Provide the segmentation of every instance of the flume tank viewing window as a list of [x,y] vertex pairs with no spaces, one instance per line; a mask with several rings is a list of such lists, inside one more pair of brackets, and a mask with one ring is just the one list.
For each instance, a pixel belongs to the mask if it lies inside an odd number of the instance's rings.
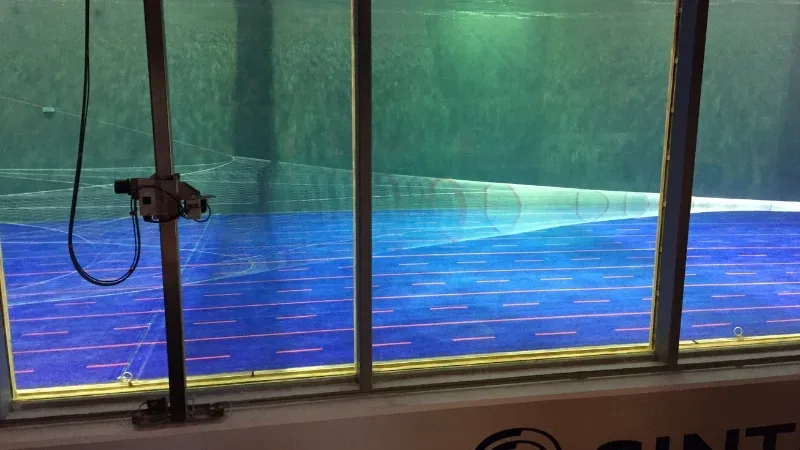
[[[128,281],[115,287],[99,287],[82,280],[74,270],[67,249],[67,228],[72,192],[81,105],[83,3],[61,4],[11,1],[0,7],[0,98],[0,241],[6,297],[3,301],[9,322],[13,373],[19,396],[49,396],[65,393],[116,391],[147,386],[167,377],[161,280],[161,262],[157,227],[141,225],[143,248],[138,269]],[[120,178],[152,175],[153,156],[142,6],[139,2],[97,3],[92,6],[92,86],[83,171],[74,235],[74,246],[78,261],[91,275],[105,279],[115,278],[127,272],[135,255],[129,200],[114,194],[112,183]],[[197,170],[191,165],[177,170]]]
[[670,45],[674,8],[670,3],[642,5],[636,2],[516,2],[490,5],[467,2],[420,1],[401,6],[378,0],[373,5],[374,79],[374,232],[373,279],[375,361],[393,361],[498,354],[530,358],[543,351],[580,348],[608,352],[604,347],[640,348],[649,342],[654,257]]
[[[115,393],[138,399],[169,388],[170,410],[190,417],[188,397],[229,393],[228,385],[249,382],[271,399],[304,392],[373,392],[400,387],[555,375],[552,369],[612,374],[702,366],[694,356],[743,355],[742,343],[782,345],[800,335],[799,202],[794,186],[798,132],[798,6],[784,2],[719,1],[711,5],[706,46],[707,0],[517,0],[500,2],[349,0],[163,0],[121,0],[73,4],[10,0],[0,5],[0,317],[10,364],[0,366],[0,417],[13,402]],[[100,288],[80,277],[68,255],[67,239],[80,123],[87,16],[92,73],[82,177],[73,239],[78,261],[91,275],[112,279],[125,273],[134,257],[131,199],[114,193],[115,180],[150,177],[157,186],[171,185],[174,175],[211,198],[201,220],[156,225],[141,220],[141,260],[130,280]]]
[[795,336],[800,332],[799,295],[800,271],[797,267],[800,253],[800,196],[797,189],[797,163],[800,87],[798,80],[800,69],[798,4],[767,2],[756,4],[721,2],[710,5],[708,31],[694,181],[694,195],[687,258],[681,339],[687,349],[703,344],[726,344]]
[[197,382],[212,383],[215,375],[274,378],[352,373],[354,350],[353,297],[353,178],[351,164],[350,112],[349,3],[345,0],[324,4],[266,0],[239,0],[227,3],[193,3],[168,0],[165,5],[167,45],[170,68],[172,117],[176,159],[204,167],[183,177],[203,192],[213,193],[213,216],[209,222],[180,224],[187,375],[200,377]]

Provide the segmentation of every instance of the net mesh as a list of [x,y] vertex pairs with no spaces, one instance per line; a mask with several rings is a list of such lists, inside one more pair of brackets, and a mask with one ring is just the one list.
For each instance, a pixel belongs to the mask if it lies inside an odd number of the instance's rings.
[[[443,230],[448,239],[469,239],[498,234],[522,233],[545,228],[591,222],[656,216],[658,212],[658,194],[649,193],[591,190],[474,181],[380,173],[373,173],[373,208],[379,225],[382,212],[415,211],[424,213],[426,222]],[[215,196],[211,203],[215,214],[239,214],[335,212],[351,211],[353,207],[353,173],[347,170],[231,156],[226,162],[177,166],[176,171],[182,173],[182,179],[204,192]],[[0,193],[0,221],[7,223],[60,222],[67,220],[72,191],[73,169],[0,169],[0,177],[13,182],[2,184],[13,191]],[[128,200],[113,193],[113,182],[118,179],[150,176],[151,168],[132,168],[84,169],[79,206],[79,219],[84,220],[123,217],[128,214]],[[692,212],[733,211],[800,211],[800,203],[735,199],[697,198],[693,199]]]

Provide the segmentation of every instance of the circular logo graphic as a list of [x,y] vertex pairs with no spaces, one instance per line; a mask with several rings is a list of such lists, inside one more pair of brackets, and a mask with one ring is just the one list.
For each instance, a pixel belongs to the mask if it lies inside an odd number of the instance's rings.
[[476,450],[522,450],[526,449],[547,450],[562,450],[561,446],[553,436],[544,431],[532,428],[514,428],[501,431],[494,434],[483,440],[476,448]]

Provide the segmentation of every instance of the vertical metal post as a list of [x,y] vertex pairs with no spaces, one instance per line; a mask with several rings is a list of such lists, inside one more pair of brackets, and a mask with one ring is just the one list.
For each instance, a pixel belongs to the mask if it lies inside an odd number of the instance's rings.
[[[183,323],[181,295],[181,281],[177,221],[173,220],[159,224],[161,250],[169,387],[170,420],[174,422],[185,422],[187,415],[187,402]],[[171,180],[174,176],[173,169],[171,129],[169,107],[166,50],[162,0],[143,0],[151,103],[156,176],[163,180]]]
[[677,0],[676,21],[667,116],[667,128],[661,190],[660,221],[657,241],[657,259],[653,300],[655,307],[653,346],[658,359],[668,364],[675,364],[678,358],[685,273],[695,157],[709,4],[709,0]]
[[11,351],[10,327],[8,315],[8,299],[5,284],[3,265],[2,249],[0,247],[0,307],[2,310],[0,312],[0,420],[4,419],[10,411],[11,402],[14,391],[14,376],[13,363]]
[[372,131],[372,104],[371,93],[372,74],[371,51],[371,0],[351,0],[351,22],[352,36],[351,40],[352,70],[352,133],[354,181],[354,210],[355,214],[354,233],[355,338],[355,362],[358,382],[361,390],[370,390],[372,386],[373,355],[372,350]]
[[[6,341],[4,332],[3,337],[2,348],[0,348],[0,372],[0,422],[7,416],[10,411],[10,408],[12,396],[12,385],[11,359],[10,351],[6,351],[9,347]],[[1,331],[5,331],[7,324],[1,323],[3,329]]]

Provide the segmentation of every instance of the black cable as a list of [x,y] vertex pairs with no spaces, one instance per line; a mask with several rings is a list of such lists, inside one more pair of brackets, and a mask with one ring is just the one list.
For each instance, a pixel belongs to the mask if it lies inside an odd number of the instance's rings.
[[131,200],[130,214],[133,222],[134,236],[134,259],[129,269],[121,277],[110,280],[106,280],[93,277],[84,270],[77,259],[73,245],[75,221],[83,159],[88,114],[90,87],[90,0],[85,0],[84,16],[84,61],[83,84],[78,150],[68,229],[68,249],[71,262],[80,276],[91,283],[100,286],[113,286],[121,283],[129,278],[133,273],[138,265],[141,254],[141,236],[135,200]]

